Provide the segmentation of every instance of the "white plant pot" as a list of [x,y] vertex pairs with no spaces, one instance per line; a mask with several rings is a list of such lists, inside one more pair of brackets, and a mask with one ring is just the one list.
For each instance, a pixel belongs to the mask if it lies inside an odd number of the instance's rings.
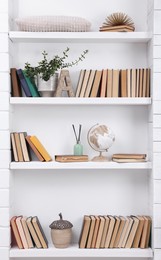
[[58,82],[58,73],[55,73],[53,76],[52,75],[48,81],[43,80],[39,74],[37,77],[37,83],[38,91],[39,91],[41,96],[44,97],[54,97]]

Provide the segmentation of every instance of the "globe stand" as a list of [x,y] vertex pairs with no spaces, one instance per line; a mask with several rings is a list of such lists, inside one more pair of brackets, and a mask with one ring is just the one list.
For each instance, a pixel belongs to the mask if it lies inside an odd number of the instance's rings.
[[100,153],[99,156],[97,156],[93,157],[91,161],[98,162],[106,162],[111,160],[106,156],[103,156],[101,151],[98,153]]

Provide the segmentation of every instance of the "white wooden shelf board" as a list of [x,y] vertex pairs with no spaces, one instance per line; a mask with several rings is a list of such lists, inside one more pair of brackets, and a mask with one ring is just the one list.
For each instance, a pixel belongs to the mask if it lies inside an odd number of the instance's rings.
[[108,169],[112,170],[119,169],[117,170],[126,169],[150,169],[153,167],[152,166],[151,162],[146,162],[130,163],[126,163],[106,162],[91,162],[93,161],[85,162],[80,162],[64,163],[54,162],[56,161],[48,162],[44,162],[33,161],[29,162],[11,162],[10,167],[10,169],[20,170],[21,169],[26,170],[30,169],[37,170],[35,169],[42,170],[40,169],[51,170],[68,170],[75,169],[79,170],[86,169],[93,170],[100,169],[104,170]]
[[17,97],[11,97],[10,100],[10,104],[17,105],[42,105],[150,105],[151,103],[151,98],[75,98],[65,97],[45,98],[41,98]]
[[141,248],[135,249],[80,249],[79,250],[78,245],[74,245],[67,248],[61,249],[57,249],[52,246],[51,246],[47,249],[36,249],[38,248],[30,249],[25,249],[11,248],[10,253],[10,257],[61,257],[107,257],[131,257],[135,258],[137,257],[141,257],[145,258],[146,257],[151,258],[153,257],[153,253],[151,248],[145,249],[139,249]]
[[104,42],[119,42],[117,43],[124,42],[139,42],[137,43],[144,42],[142,43],[148,42],[151,38],[152,40],[152,33],[148,32],[30,32],[14,31],[10,31],[9,33],[9,37],[12,42],[33,42],[31,43],[38,42],[64,42],[62,43],[69,42],[99,42],[103,43]]

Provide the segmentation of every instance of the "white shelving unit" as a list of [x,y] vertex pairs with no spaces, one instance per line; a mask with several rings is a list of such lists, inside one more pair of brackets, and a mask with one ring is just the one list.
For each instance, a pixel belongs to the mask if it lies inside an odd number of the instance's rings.
[[33,169],[38,169],[58,170],[62,170],[62,169],[66,170],[70,170],[74,169],[79,170],[85,169],[86,170],[112,170],[122,170],[131,169],[135,170],[136,169],[144,169],[142,170],[150,169],[148,170],[152,169],[152,166],[151,162],[135,163],[125,163],[105,162],[99,163],[93,162],[86,162],[79,163],[77,162],[73,163],[69,163],[49,162],[35,162],[31,161],[33,162],[24,162],[20,163],[12,162],[10,165],[10,169],[18,170],[22,169],[24,170]]
[[[161,260],[161,109],[161,93],[160,89],[161,75],[161,5],[159,0],[138,0],[112,1],[108,0],[92,1],[92,12],[91,8],[91,0],[78,1],[76,6],[74,0],[58,0],[54,1],[50,0],[27,0],[0,0],[0,81],[4,83],[0,85],[0,180],[0,259],[7,260],[27,259],[68,258],[92,258],[127,259],[140,258],[157,260]],[[74,88],[76,88],[80,69],[127,68],[136,68],[151,67],[151,94],[152,98],[50,98],[16,98],[10,97],[10,80],[9,75],[10,67],[23,67],[26,61],[33,63],[40,59],[42,50],[47,50],[50,55],[60,54],[68,45],[71,51],[71,60],[78,56],[84,49],[89,49],[89,54],[79,66],[71,68],[70,72]],[[116,163],[112,162],[102,163],[91,162],[81,163],[65,163],[32,161],[28,163],[21,163],[11,162],[10,155],[10,132],[18,132],[25,131],[29,134],[38,136],[53,158],[55,154],[68,154],[72,152],[74,140],[71,124],[83,124],[82,139],[84,151],[91,158],[97,154],[88,145],[86,136],[90,127],[99,122],[109,125],[115,132],[116,140],[113,146],[109,151],[109,155],[120,152],[148,153],[149,161],[144,163]],[[103,215],[107,214],[116,215],[151,215],[153,223],[152,227],[151,248],[145,249],[78,249],[78,242],[84,214]],[[14,20],[17,16],[52,14],[62,14],[83,16],[92,22],[92,31],[85,33],[58,33],[22,32],[16,31]],[[10,247],[10,218],[15,215],[38,215],[50,245],[48,249],[41,249],[20,250],[14,247]],[[58,212],[62,212],[64,217],[73,223],[73,245],[66,249],[55,249],[51,242],[49,224],[58,217]],[[99,27],[107,15],[118,10],[125,12],[133,18],[136,26],[136,31],[131,33],[106,33],[98,32]]]
[[147,105],[151,105],[151,98],[64,98],[53,98],[55,99],[47,98],[25,98],[25,97],[20,99],[20,98],[11,97],[10,100],[10,104],[17,105],[95,105],[124,105],[122,106],[129,105],[136,105],[136,106],[140,105],[142,106]]
[[67,43],[71,42],[78,43],[87,43],[91,42],[102,43],[109,43],[113,42],[122,43],[146,43],[150,40],[152,39],[152,33],[144,32],[130,32],[126,33],[114,32],[110,33],[102,32],[82,32],[80,33],[76,32],[72,33],[66,32],[47,32],[43,33],[39,32],[23,32],[11,31],[10,33],[9,31],[9,36],[12,42],[28,42],[32,43],[43,42],[60,42]]
[[81,258],[90,257],[105,257],[103,258],[108,257],[114,258],[121,257],[126,258],[130,257],[137,258],[152,258],[153,254],[151,249],[121,249],[123,250],[117,249],[108,249],[108,251],[103,249],[96,250],[94,249],[79,249],[77,245],[72,246],[68,249],[59,249],[53,248],[52,244],[48,249],[41,250],[41,249],[20,250],[13,248],[11,249],[10,253],[10,257],[31,257],[35,258],[40,257],[77,257]]

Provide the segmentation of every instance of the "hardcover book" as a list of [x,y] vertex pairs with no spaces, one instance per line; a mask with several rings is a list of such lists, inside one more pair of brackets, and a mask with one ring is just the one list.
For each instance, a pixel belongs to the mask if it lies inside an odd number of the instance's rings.
[[14,235],[14,240],[13,238],[12,241],[15,240],[16,243],[19,249],[23,249],[24,248],[22,242],[19,232],[18,228],[16,224],[16,220],[17,216],[13,216],[15,217],[12,217],[10,221],[12,233],[12,238]]
[[38,236],[37,235],[32,223],[32,217],[28,217],[26,221],[27,225],[29,229],[29,231],[35,244],[37,248],[42,248],[42,244],[41,243]]
[[44,160],[44,159],[40,153],[31,141],[30,138],[30,136],[26,136],[25,138],[27,141],[34,154],[35,154],[39,161],[43,162]]
[[55,155],[55,161],[64,163],[67,162],[87,162],[88,160],[88,155],[79,155],[81,156],[75,155]]
[[19,78],[21,86],[27,98],[28,97],[32,97],[29,87],[23,74],[23,73],[22,69],[18,69],[17,72],[17,74]]
[[41,155],[47,162],[52,160],[51,156],[49,154],[45,148],[36,136],[32,136],[31,135],[30,140],[39,152]]
[[16,68],[11,68],[10,72],[11,74],[11,82],[12,96],[15,97],[21,97],[22,95],[20,83],[17,75]]
[[16,224],[20,235],[21,239],[24,249],[28,249],[29,247],[29,245],[28,245],[26,237],[24,231],[23,227],[21,222],[22,216],[20,216],[16,218]]
[[32,218],[32,223],[39,239],[41,243],[43,248],[48,248],[48,242],[44,232],[41,225],[39,220],[37,216],[36,216]]
[[87,241],[90,228],[91,220],[91,218],[90,217],[85,215],[84,217],[82,229],[80,237],[79,246],[79,248],[86,248],[86,245]]

